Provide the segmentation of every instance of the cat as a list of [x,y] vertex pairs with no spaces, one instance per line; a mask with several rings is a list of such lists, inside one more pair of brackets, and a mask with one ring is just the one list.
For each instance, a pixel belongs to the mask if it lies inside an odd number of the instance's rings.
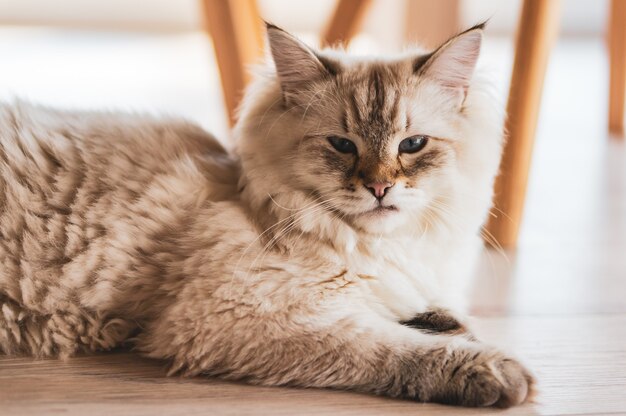
[[58,358],[130,344],[144,355],[171,362],[170,374],[206,375],[264,385],[337,388],[407,399],[471,406],[510,406],[522,403],[533,393],[534,379],[520,362],[474,339],[463,321],[463,283],[482,244],[478,234],[489,208],[503,140],[501,108],[492,97],[488,81],[475,68],[483,37],[483,24],[456,35],[431,52],[413,52],[389,58],[357,58],[338,50],[313,50],[288,32],[268,23],[269,64],[259,68],[246,93],[234,132],[236,150],[227,152],[214,137],[190,123],[135,115],[57,111],[18,101],[0,106],[0,353]]

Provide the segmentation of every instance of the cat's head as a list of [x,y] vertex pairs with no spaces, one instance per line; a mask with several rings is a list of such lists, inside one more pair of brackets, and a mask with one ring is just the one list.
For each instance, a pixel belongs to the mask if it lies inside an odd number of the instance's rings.
[[[268,39],[274,66],[267,74],[258,76],[246,94],[237,131],[237,147],[242,159],[246,192],[256,206],[269,206],[289,214],[309,211],[309,217],[300,219],[306,224],[315,218],[330,217],[357,230],[374,233],[394,232],[403,228],[415,232],[413,225],[426,221],[449,208],[460,187],[489,203],[491,183],[499,155],[501,130],[499,113],[473,85],[473,75],[482,40],[482,24],[452,38],[430,53],[410,53],[388,59],[355,58],[341,51],[329,50],[315,51],[282,29],[268,24]],[[482,181],[481,189],[467,189],[470,181]]]

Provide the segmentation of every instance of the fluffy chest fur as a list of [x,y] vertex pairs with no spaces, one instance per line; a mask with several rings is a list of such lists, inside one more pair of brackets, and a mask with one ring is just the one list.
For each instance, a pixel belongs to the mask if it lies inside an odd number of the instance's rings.
[[424,311],[430,306],[437,301],[442,290],[442,282],[438,279],[432,264],[420,252],[420,247],[407,241],[382,239],[372,241],[366,249],[357,248],[349,260],[350,267],[363,281],[363,286],[370,296],[372,307],[376,309],[383,315],[398,321],[409,319],[416,314]]
[[[431,308],[440,307],[459,312],[464,311],[466,290],[470,280],[476,255],[481,246],[481,241],[477,238],[462,242],[452,240],[444,241],[440,235],[430,233],[417,239],[408,236],[392,238],[377,237],[361,238],[360,243],[342,256],[348,270],[358,278],[362,290],[371,307],[390,319],[397,321],[404,321]],[[449,251],[438,249],[442,244],[448,247]]]

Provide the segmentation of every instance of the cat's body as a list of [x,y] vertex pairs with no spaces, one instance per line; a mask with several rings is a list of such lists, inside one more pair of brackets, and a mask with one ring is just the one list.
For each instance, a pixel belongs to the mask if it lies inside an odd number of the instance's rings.
[[[238,166],[214,139],[196,127],[179,122],[157,122],[148,118],[118,114],[93,114],[58,112],[21,103],[0,107],[0,138],[2,206],[0,213],[0,290],[9,334],[3,332],[2,345],[7,352],[21,351],[43,356],[59,354],[66,356],[84,348],[109,348],[124,340],[132,330],[165,306],[158,295],[168,288],[169,274],[163,269],[184,258],[177,256],[172,244],[182,236],[199,211],[214,201],[232,198],[236,193]],[[51,338],[37,334],[38,328],[59,327],[60,333]],[[9,315],[14,307],[16,325],[12,326]],[[17,319],[19,313],[27,314],[23,319]],[[29,319],[39,322],[30,326]]]
[[[342,62],[332,54],[324,58],[311,54],[287,34],[271,26],[268,31],[279,75],[260,76],[247,95],[237,132],[237,154],[230,154],[202,130],[180,122],[159,122],[138,116],[62,113],[24,104],[0,105],[0,352],[52,356],[109,348],[129,342],[146,355],[172,361],[172,371],[212,375],[264,384],[344,388],[393,396],[471,405],[511,405],[525,400],[532,379],[518,363],[473,340],[458,321],[463,283],[480,244],[477,233],[488,209],[501,146],[500,117],[478,82],[463,91],[460,116],[453,109],[458,96],[442,94],[431,84],[410,78],[413,70],[425,79],[454,76],[422,57],[420,67],[402,61]],[[420,154],[421,139],[401,143],[402,155],[386,157],[403,137],[419,134],[427,127],[428,147]],[[303,68],[296,76],[289,68],[289,57],[295,57]],[[462,45],[478,28],[454,41]],[[298,85],[297,76],[311,76],[307,82]],[[339,130],[353,140],[335,138]],[[430,106],[412,106],[425,99]],[[404,89],[418,91],[404,97]],[[314,71],[327,71],[316,79]],[[363,146],[376,150],[374,157]]]

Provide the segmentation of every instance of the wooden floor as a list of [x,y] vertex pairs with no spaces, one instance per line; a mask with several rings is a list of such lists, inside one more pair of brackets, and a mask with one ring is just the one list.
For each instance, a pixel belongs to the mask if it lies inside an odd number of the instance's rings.
[[190,379],[166,378],[163,364],[141,358],[131,353],[114,353],[74,358],[66,362],[0,358],[0,414],[17,416],[50,414],[95,415],[191,415],[200,414],[223,415],[425,415],[464,414],[553,415],[626,414],[626,314],[615,315],[565,316],[535,316],[508,318],[484,318],[475,320],[475,328],[482,339],[516,352],[534,371],[539,381],[540,394],[534,403],[504,411],[492,409],[460,409],[437,405],[408,402],[344,392],[330,391],[255,387],[202,378]]
[[[472,291],[473,329],[483,340],[511,351],[527,363],[539,379],[539,394],[535,403],[504,411],[449,408],[445,406],[398,401],[343,392],[255,387],[202,378],[184,379],[165,377],[164,364],[143,359],[127,351],[73,359],[66,362],[0,357],[0,415],[189,415],[200,414],[223,415],[453,415],[474,414],[525,415],[587,415],[626,414],[626,147],[622,141],[606,137],[606,62],[601,39],[563,42],[556,51],[548,76],[529,192],[528,203],[519,249],[512,253],[484,252]],[[26,90],[32,98],[61,103],[69,96],[54,92],[54,88],[75,88],[59,63],[51,61],[49,79],[33,73],[23,62],[36,62],[38,50],[60,50],[72,36],[45,36],[31,31],[29,36],[8,36],[25,32],[0,29],[0,56],[4,56],[0,86],[0,97]],[[155,102],[172,98],[181,112],[206,123],[224,112],[211,112],[204,94],[216,96],[216,84],[206,85],[202,74],[185,73],[185,83],[165,72],[151,74],[151,82],[136,88],[116,85],[115,77],[125,78],[128,74],[107,72],[94,91],[86,81],[78,90],[90,97],[74,96],[79,101],[91,99],[92,105],[108,105],[123,98],[122,89],[130,96],[126,102],[138,105],[150,90],[160,95]],[[196,37],[180,39],[134,39],[138,49],[123,50],[126,67],[136,70],[158,56],[182,71],[194,62],[187,54],[203,54],[193,47]],[[84,54],[72,61],[75,52],[93,53],[92,42],[84,41],[66,52],[64,65],[99,74],[96,65],[119,56],[118,37],[109,42],[103,38],[98,44],[106,53],[91,67]],[[487,60],[496,63],[497,74],[507,74],[506,62],[510,56],[507,42],[486,44]]]

